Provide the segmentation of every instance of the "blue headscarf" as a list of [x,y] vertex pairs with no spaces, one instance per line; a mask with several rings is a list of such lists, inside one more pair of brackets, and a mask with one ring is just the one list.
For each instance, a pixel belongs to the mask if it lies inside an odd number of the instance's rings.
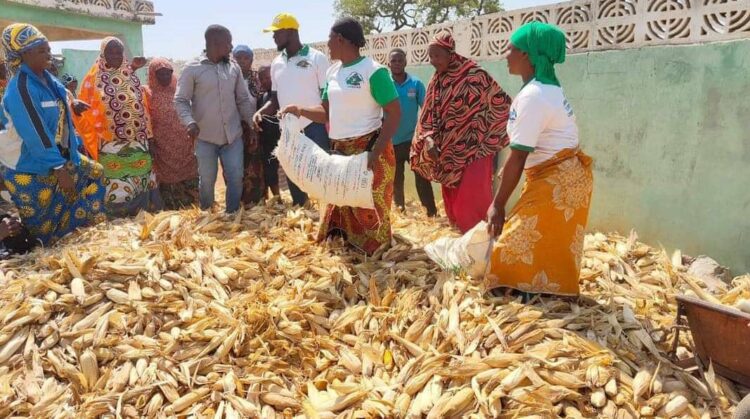
[[239,53],[245,53],[249,54],[251,59],[255,56],[254,55],[253,51],[249,46],[245,45],[237,45],[233,50],[233,55],[235,55]]

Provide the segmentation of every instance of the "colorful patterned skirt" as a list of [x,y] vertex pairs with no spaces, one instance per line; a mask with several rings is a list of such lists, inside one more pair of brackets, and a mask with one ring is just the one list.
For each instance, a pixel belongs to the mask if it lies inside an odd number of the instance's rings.
[[99,152],[99,161],[104,169],[104,184],[106,189],[105,200],[105,207],[107,215],[111,217],[124,217],[137,215],[139,211],[158,211],[164,207],[157,186],[156,178],[152,168],[153,162],[147,148],[137,141],[127,142],[116,140],[103,145]]
[[174,183],[159,183],[159,191],[166,210],[178,210],[188,208],[199,205],[199,178],[196,178]]
[[579,295],[579,277],[585,231],[588,219],[590,200],[593,188],[592,159],[578,149],[565,149],[551,159],[525,171],[526,181],[519,200],[506,219],[502,232],[493,249],[490,272],[485,278],[487,289],[505,287],[525,292],[574,296]]
[[103,170],[101,165],[81,155],[80,166],[75,166],[72,162],[68,162],[65,167],[74,180],[75,194],[68,196],[59,187],[55,175],[38,175],[18,172],[8,168],[1,168],[5,187],[9,192],[23,222],[33,236],[45,245],[51,244],[78,228],[96,224],[107,219],[103,211],[104,190],[102,178]]
[[[390,211],[393,198],[393,183],[395,175],[395,155],[393,145],[389,142],[379,159],[374,171],[373,194],[376,209],[367,209],[352,207],[341,207],[329,205],[321,222],[318,239],[321,242],[331,235],[341,234],[352,246],[370,255],[382,246],[390,246],[391,236]],[[375,140],[379,134],[379,130],[363,136],[350,139],[331,141],[333,151],[346,155],[358,154],[366,151],[371,141]]]

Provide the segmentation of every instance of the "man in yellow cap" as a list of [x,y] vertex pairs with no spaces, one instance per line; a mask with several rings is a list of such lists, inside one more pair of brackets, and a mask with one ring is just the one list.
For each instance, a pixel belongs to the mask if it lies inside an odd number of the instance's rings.
[[[281,54],[274,59],[271,65],[271,98],[254,116],[255,127],[260,130],[260,126],[264,115],[274,115],[283,107],[290,104],[296,104],[308,107],[319,106],[322,102],[321,95],[326,83],[326,74],[330,64],[327,56],[318,50],[301,43],[299,35],[299,24],[296,18],[288,13],[281,13],[274,18],[272,25],[263,32],[273,32],[273,38]],[[325,125],[313,122],[305,118],[301,118],[301,125],[304,129],[304,134],[324,150],[329,151],[329,138]],[[307,195],[295,185],[289,181],[289,188],[295,205],[304,205],[307,200]]]
[[271,25],[263,30],[265,32],[275,32],[283,30],[290,30],[299,31],[299,24],[296,18],[292,14],[284,12],[276,15]]

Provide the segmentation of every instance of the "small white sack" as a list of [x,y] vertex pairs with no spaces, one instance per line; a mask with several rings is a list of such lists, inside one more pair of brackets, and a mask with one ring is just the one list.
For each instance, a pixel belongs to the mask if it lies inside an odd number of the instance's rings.
[[323,150],[301,132],[299,128],[299,120],[291,115],[287,115],[280,121],[282,134],[277,147],[274,153],[288,178],[312,198],[319,201],[339,206],[347,206],[372,209],[375,207],[372,192],[372,187],[374,176],[373,172],[367,169],[367,152],[351,156],[332,155]]
[[[15,170],[21,152],[23,142],[14,128],[13,123],[7,114],[4,114],[6,121],[4,129],[0,130],[0,164],[8,168]],[[4,112],[3,108],[0,106],[0,112]]]
[[426,245],[424,249],[429,258],[439,265],[443,269],[448,271],[463,270],[474,278],[482,278],[486,270],[493,240],[487,231],[487,223],[483,220],[462,236],[457,238],[442,237]]

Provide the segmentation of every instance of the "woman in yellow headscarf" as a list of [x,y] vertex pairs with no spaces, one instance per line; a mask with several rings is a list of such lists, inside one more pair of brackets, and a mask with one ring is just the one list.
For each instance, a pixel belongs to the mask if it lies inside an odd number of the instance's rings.
[[[507,129],[510,139],[511,152],[502,170],[500,185],[488,214],[489,232],[499,237],[492,253],[490,272],[485,278],[487,289],[504,288],[525,292],[575,296],[579,294],[578,282],[584,237],[593,185],[592,160],[580,150],[576,118],[555,74],[554,65],[564,61],[566,44],[564,33],[555,26],[539,22],[532,22],[521,27],[511,37],[510,51],[507,57],[509,72],[523,78],[524,86],[512,103]],[[527,176],[520,199],[506,218],[505,207],[523,172]]]
[[102,167],[80,153],[80,141],[74,129],[66,88],[49,72],[52,56],[47,38],[36,28],[30,24],[16,23],[5,28],[2,33],[2,47],[8,59],[9,70],[12,76],[0,106],[0,123],[7,129],[0,131],[0,174],[21,218],[35,239],[46,245],[51,243],[80,227],[97,223],[105,219],[102,206],[104,191],[102,184]]
[[[108,215],[114,217],[135,215],[141,210],[161,210],[162,204],[152,166],[153,162],[149,150],[149,142],[153,136],[146,103],[147,99],[133,66],[124,59],[124,45],[118,38],[110,37],[102,41],[100,55],[83,80],[79,99],[91,105],[91,109],[77,119],[76,127],[83,138],[87,152],[103,165],[106,189],[105,206]],[[145,59],[138,57],[139,65],[144,64]]]

